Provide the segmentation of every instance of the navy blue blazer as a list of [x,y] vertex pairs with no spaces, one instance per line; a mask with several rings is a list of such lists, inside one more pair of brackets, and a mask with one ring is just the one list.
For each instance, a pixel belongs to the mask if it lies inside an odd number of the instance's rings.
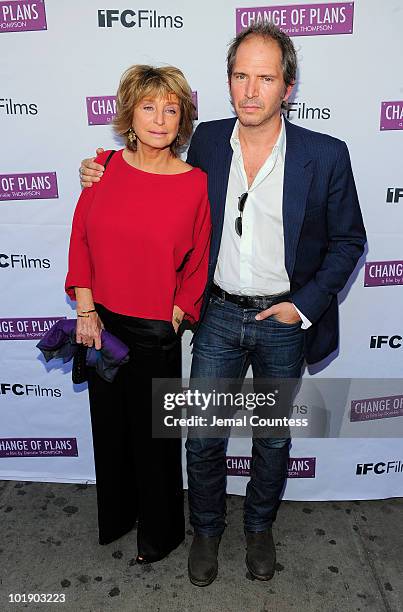
[[[290,280],[291,300],[313,324],[305,333],[304,353],[307,363],[314,363],[324,358],[337,348],[339,335],[337,294],[345,285],[363,252],[366,241],[366,236],[347,147],[342,140],[297,126],[285,120],[286,136],[286,151],[283,194],[283,214],[285,265]],[[188,163],[200,168],[208,174],[208,191],[211,208],[212,232],[207,289],[204,297],[199,324],[202,320],[207,306],[220,246],[228,181],[232,155],[230,139],[237,118],[200,123],[193,136],[187,156]]]

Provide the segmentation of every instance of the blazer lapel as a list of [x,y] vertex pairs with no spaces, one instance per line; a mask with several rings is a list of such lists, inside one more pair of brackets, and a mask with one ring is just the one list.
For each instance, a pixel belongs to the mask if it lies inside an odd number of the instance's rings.
[[307,152],[300,134],[298,128],[292,125],[289,121],[285,120],[286,134],[286,152],[284,172],[283,199],[283,220],[285,255],[285,266],[290,279],[291,280],[295,264],[296,251],[304,217],[307,198],[313,175],[311,162],[311,158]]
[[211,204],[212,224],[213,228],[212,241],[210,255],[210,268],[215,268],[219,250],[222,234],[227,190],[233,151],[230,142],[231,135],[236,119],[228,124],[216,141],[214,154],[208,174],[209,180],[209,197]]

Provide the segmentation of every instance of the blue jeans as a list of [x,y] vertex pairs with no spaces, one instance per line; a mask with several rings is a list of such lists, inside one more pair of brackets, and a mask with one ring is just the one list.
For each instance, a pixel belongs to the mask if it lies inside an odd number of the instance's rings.
[[[214,378],[243,379],[250,364],[255,378],[299,378],[302,370],[304,333],[300,322],[293,324],[282,323],[271,317],[262,321],[255,321],[256,309],[244,308],[213,295],[194,340],[191,378]],[[228,438],[188,438],[186,444],[190,521],[196,533],[211,536],[221,535],[225,528],[226,500],[226,454]],[[263,531],[270,527],[275,519],[287,475],[290,438],[253,438],[252,447],[251,476],[247,486],[244,507],[244,528],[248,531]]]

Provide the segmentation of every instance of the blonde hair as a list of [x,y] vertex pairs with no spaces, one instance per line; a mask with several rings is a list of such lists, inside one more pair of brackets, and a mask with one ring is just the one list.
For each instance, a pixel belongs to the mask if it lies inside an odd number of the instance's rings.
[[130,142],[127,137],[132,124],[134,108],[146,97],[167,97],[171,94],[175,94],[179,100],[180,110],[180,119],[178,136],[170,146],[171,151],[176,157],[181,147],[189,141],[193,131],[193,122],[196,110],[192,98],[192,91],[181,70],[173,66],[157,67],[146,65],[133,65],[124,72],[120,80],[116,98],[116,115],[113,121],[113,126],[117,134],[123,136],[129,149],[136,150],[136,142]]

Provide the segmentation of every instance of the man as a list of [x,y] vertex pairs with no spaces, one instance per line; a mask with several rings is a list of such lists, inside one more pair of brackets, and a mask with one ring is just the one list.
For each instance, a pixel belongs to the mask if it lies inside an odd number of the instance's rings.
[[[256,24],[241,32],[231,43],[227,58],[228,78],[232,102],[237,118],[201,123],[194,134],[186,160],[207,172],[213,229],[209,265],[209,277],[200,321],[195,333],[191,377],[196,378],[242,378],[250,364],[255,378],[300,378],[304,357],[308,364],[322,360],[338,347],[338,309],[337,294],[345,285],[364,249],[366,238],[346,144],[338,139],[292,125],[280,114],[295,85],[297,62],[292,40],[272,24]],[[228,440],[221,438],[189,438],[186,442],[190,517],[195,532],[189,555],[189,577],[193,584],[205,587],[215,579],[218,569],[217,556],[221,536],[225,528],[226,450]],[[244,524],[247,551],[245,564],[256,579],[267,580],[274,575],[275,555],[272,528],[286,479],[290,438],[253,438],[251,470],[244,506]],[[88,171],[82,168],[84,181],[101,168],[86,160]]]

